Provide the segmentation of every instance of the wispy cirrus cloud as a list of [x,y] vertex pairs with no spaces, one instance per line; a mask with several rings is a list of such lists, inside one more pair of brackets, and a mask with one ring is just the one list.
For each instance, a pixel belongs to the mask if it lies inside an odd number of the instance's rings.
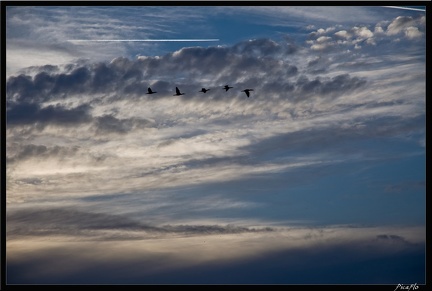
[[[32,65],[40,66],[46,64],[62,65],[82,59],[88,59],[104,61],[120,55],[128,55],[130,47],[127,43],[112,43],[102,47],[98,44],[92,43],[79,43],[68,41],[75,39],[95,40],[104,39],[134,39],[138,38],[142,39],[160,38],[180,38],[185,37],[177,29],[173,29],[177,13],[182,14],[182,8],[165,10],[160,7],[146,7],[144,12],[139,12],[132,7],[123,7],[114,13],[109,7],[82,7],[78,6],[64,7],[7,7],[7,48],[8,52],[7,69],[9,75]],[[204,26],[195,23],[203,23],[203,16],[198,12],[192,14],[189,10],[187,23],[182,26],[191,28],[198,27],[202,30]],[[155,44],[139,43],[138,49],[157,51],[160,47]],[[196,38],[189,35],[185,38]],[[147,17],[142,17],[143,13]]]

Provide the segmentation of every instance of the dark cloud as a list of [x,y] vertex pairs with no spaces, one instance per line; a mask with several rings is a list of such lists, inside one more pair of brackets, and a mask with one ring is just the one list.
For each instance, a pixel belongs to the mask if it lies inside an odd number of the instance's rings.
[[[224,70],[227,66],[231,64],[230,62],[233,55],[229,48],[225,47],[217,47],[205,48],[194,47],[190,48],[182,48],[179,52],[167,55],[167,57],[163,58],[164,62],[168,56],[168,61],[173,60],[175,65],[181,65],[181,70],[188,69],[193,69],[208,74],[214,74]],[[183,59],[188,60],[183,64]]]
[[177,225],[173,226],[169,225],[164,225],[163,229],[169,232],[177,233],[196,234],[235,234],[242,233],[259,232],[274,231],[274,229],[269,227],[263,228],[254,228],[242,227],[230,225],[225,226],[215,225]]
[[53,65],[45,65],[41,66],[31,66],[20,70],[20,71],[23,75],[28,74],[37,74],[43,72],[51,74],[54,73],[58,73],[60,70],[59,66]]
[[[28,76],[22,75],[10,78],[7,85],[8,99],[20,102],[27,102],[60,98],[66,94],[91,93],[117,93],[113,100],[127,98],[131,95],[149,100],[157,98],[172,97],[175,87],[179,86],[182,91],[187,93],[179,98],[186,100],[203,97],[202,93],[197,92],[200,87],[214,88],[205,96],[207,100],[220,100],[228,95],[221,89],[224,84],[231,84],[236,90],[253,87],[257,93],[261,90],[265,93],[278,97],[288,92],[290,101],[296,101],[311,95],[334,96],[350,92],[366,85],[365,79],[343,74],[330,79],[318,76],[313,81],[302,75],[295,82],[290,79],[300,74],[298,67],[288,61],[286,57],[296,52],[295,46],[290,42],[282,41],[278,43],[269,39],[258,39],[238,43],[231,47],[188,47],[160,57],[141,57],[134,61],[122,57],[114,60],[108,64],[101,63],[70,67],[67,73],[51,74],[44,72],[37,74],[33,79]],[[315,73],[324,72],[328,62],[317,58],[309,63],[308,70]],[[150,95],[145,94],[149,86],[158,93]],[[204,78],[211,80],[205,84],[198,81]],[[232,95],[231,90],[231,98],[242,98],[241,94]],[[258,97],[263,95],[256,93]],[[115,127],[121,132],[121,128]]]
[[44,159],[51,157],[65,158],[64,157],[76,154],[79,149],[77,146],[73,147],[65,147],[56,145],[54,146],[37,145],[33,144],[29,144],[25,145],[17,145],[12,149],[8,150],[7,162],[11,163],[24,160],[31,158],[35,158]]
[[93,117],[90,112],[92,108],[90,105],[86,104],[71,108],[67,108],[61,105],[51,105],[44,107],[36,103],[15,103],[9,102],[7,110],[7,120],[9,128],[22,125],[29,125],[38,129],[43,129],[46,125],[69,126],[78,126],[85,123],[91,124],[96,134],[102,134],[113,133],[122,134],[136,129],[140,129],[154,127],[154,122],[146,119],[137,117],[131,118],[120,119],[111,114],[106,114],[102,116]]
[[90,112],[91,108],[89,105],[85,104],[69,109],[61,105],[49,105],[45,107],[41,107],[41,105],[36,103],[9,103],[6,112],[6,119],[9,125],[18,125],[39,123],[44,125],[48,123],[66,126],[71,125],[76,125],[81,123],[90,121],[91,117]]
[[[97,63],[93,64],[81,62],[64,66],[63,72],[58,72],[59,68],[45,67],[34,68],[38,73],[33,77],[24,74],[10,77],[7,81],[7,99],[20,103],[34,103],[60,99],[72,94],[117,93],[119,98],[125,98],[129,95],[136,95],[150,99],[154,98],[171,97],[175,87],[180,86],[186,89],[191,89],[181,98],[188,99],[195,97],[202,98],[202,94],[198,93],[198,89],[205,87],[223,86],[228,83],[238,85],[257,84],[261,86],[275,79],[283,81],[298,74],[298,68],[287,61],[286,57],[296,52],[295,45],[291,42],[283,41],[279,43],[269,39],[258,39],[241,42],[231,47],[187,47],[175,52],[166,54],[160,57],[141,57],[134,61],[122,57],[115,59],[109,63]],[[150,86],[159,94],[145,95]],[[218,99],[222,96],[222,90],[216,97],[213,91],[211,98]],[[199,80],[204,78],[211,80],[204,85]],[[266,76],[262,78],[257,75]]]
[[54,86],[52,90],[52,94],[77,93],[83,93],[88,85],[89,80],[91,75],[91,73],[89,69],[85,67],[81,67],[74,70],[68,74],[61,74],[55,75],[55,79]]
[[333,93],[340,94],[349,92],[362,87],[366,84],[366,80],[358,77],[352,77],[348,74],[341,74],[343,75],[339,75],[324,83],[321,90],[322,94],[327,95]]
[[9,99],[15,98],[19,98],[21,102],[33,96],[35,91],[31,76],[28,76],[22,74],[18,76],[14,76],[10,77],[7,81],[6,88],[6,93]]
[[145,128],[153,126],[153,123],[149,120],[137,118],[121,119],[116,118],[112,115],[104,115],[100,117],[96,117],[94,122],[95,124],[97,134],[116,133],[123,134],[121,133],[126,133],[137,128]]
[[51,99],[56,96],[64,96],[65,94],[78,93],[84,92],[88,81],[90,77],[90,71],[85,67],[79,67],[69,73],[49,74],[51,70],[43,71],[37,74],[32,78],[26,75],[12,76],[7,80],[6,87],[7,99],[22,103],[36,103],[50,100]]
[[272,56],[284,56],[292,54],[297,51],[297,47],[291,42],[285,42],[278,43],[270,39],[260,38],[241,42],[233,46],[232,49],[233,52],[240,55],[244,55],[253,57]]
[[26,178],[17,180],[20,184],[21,183],[33,185],[38,185],[43,183],[44,181],[43,179],[37,178]]
[[366,85],[366,80],[358,77],[352,77],[348,74],[343,74],[334,77],[330,79],[324,80],[318,77],[313,80],[309,80],[306,76],[300,76],[296,83],[298,90],[303,93],[309,94],[329,96],[330,95],[336,96],[353,91]]
[[48,72],[40,72],[34,77],[33,81],[35,90],[42,95],[49,93],[54,88],[56,81]]
[[[245,233],[274,231],[271,227],[261,228],[253,228],[230,225],[169,225],[155,226],[121,215],[88,212],[80,210],[67,208],[43,208],[39,209],[24,209],[7,212],[8,229],[7,230],[8,236],[31,235],[36,236],[59,235],[79,235],[87,237],[103,235],[103,230],[114,230],[125,231],[130,230],[142,232],[141,238],[146,237],[146,233],[165,235],[173,234],[192,235],[225,234]],[[130,239],[129,234],[124,236],[117,234],[115,239]],[[104,234],[103,239],[114,239],[105,235]]]
[[388,241],[393,241],[405,243],[408,242],[402,237],[397,235],[393,235],[381,234],[376,236],[377,240],[383,241],[381,240]]
[[115,215],[99,213],[91,213],[72,209],[62,208],[55,208],[51,209],[21,210],[7,213],[8,227],[8,233],[11,235],[39,235],[62,234],[71,234],[78,233],[83,230],[123,229],[157,230],[157,228],[150,227],[139,223],[126,217]]
[[[117,71],[114,66],[109,66],[103,63],[100,63],[95,65],[92,71],[93,75],[91,87],[94,91],[99,92],[103,92],[110,91],[117,88],[115,83],[119,80],[121,76],[119,76],[121,72]],[[87,79],[90,76],[86,76]]]
[[320,74],[325,73],[328,69],[331,63],[329,59],[323,56],[319,56],[314,59],[308,62],[307,67],[308,72],[314,74]]
[[289,96],[291,95],[287,95],[291,93],[295,90],[295,83],[285,80],[280,79],[276,79],[276,80],[269,82],[267,82],[264,86],[263,84],[262,90],[269,96],[277,96],[281,98],[284,98],[284,96]]

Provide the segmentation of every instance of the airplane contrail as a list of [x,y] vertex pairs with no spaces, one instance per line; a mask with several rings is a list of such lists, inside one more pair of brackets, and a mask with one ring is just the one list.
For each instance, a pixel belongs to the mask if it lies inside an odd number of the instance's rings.
[[424,12],[426,11],[425,9],[415,8],[408,7],[394,6],[382,6],[388,8],[400,9],[407,10],[420,11]]
[[219,41],[219,39],[72,39],[66,41],[75,42],[196,42],[205,41],[203,42]]

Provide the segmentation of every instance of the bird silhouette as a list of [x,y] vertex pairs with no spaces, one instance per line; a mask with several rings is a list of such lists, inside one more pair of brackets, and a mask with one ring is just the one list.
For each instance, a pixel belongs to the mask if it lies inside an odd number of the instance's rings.
[[149,86],[148,91],[149,92],[145,94],[153,94],[158,92],[152,91],[152,90]]
[[201,91],[197,91],[200,92],[201,92],[205,93],[211,89],[208,89],[202,88]]
[[241,92],[245,92],[248,98],[250,95],[250,91],[253,91],[253,89],[244,89],[246,90],[242,90]]
[[172,95],[174,96],[178,96],[186,94],[184,93],[180,93],[180,89],[179,91],[178,87],[176,87],[176,94]]
[[223,88],[227,91],[231,88],[234,88],[232,87],[231,87],[227,85],[226,84]]

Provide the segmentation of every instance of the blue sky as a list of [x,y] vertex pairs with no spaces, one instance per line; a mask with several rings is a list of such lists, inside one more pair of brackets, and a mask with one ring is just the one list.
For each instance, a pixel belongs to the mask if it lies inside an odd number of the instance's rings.
[[[187,6],[85,7],[17,7],[6,7],[6,66],[7,284],[89,283],[102,284],[373,284],[425,283],[425,124],[426,12],[375,6],[279,6],[244,6],[191,7]],[[177,86],[185,95],[173,96]],[[253,88],[249,98],[241,90]],[[146,94],[148,86],[158,93]],[[211,89],[206,93],[198,92],[203,87]],[[226,83],[234,88],[224,91]]]

